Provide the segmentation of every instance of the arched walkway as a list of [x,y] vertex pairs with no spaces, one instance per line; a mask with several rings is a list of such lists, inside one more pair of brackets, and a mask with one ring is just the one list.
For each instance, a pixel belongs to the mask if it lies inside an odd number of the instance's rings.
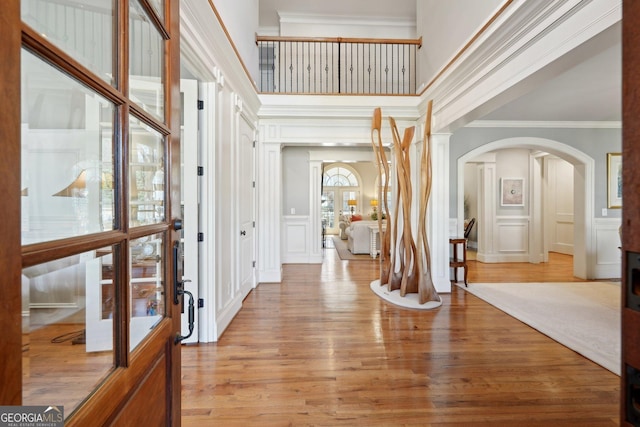
[[[592,233],[594,217],[594,173],[595,163],[594,159],[582,152],[568,145],[548,139],[531,137],[518,137],[494,141],[472,150],[459,158],[457,162],[458,185],[457,192],[457,219],[460,228],[464,221],[464,165],[471,160],[491,151],[509,148],[524,148],[554,155],[572,164],[574,168],[574,259],[573,267],[574,276],[585,279],[593,278],[593,272],[590,267],[592,263],[590,257],[594,252],[592,240]],[[540,188],[540,173],[536,157],[532,155],[530,165],[530,176],[532,188]],[[531,209],[529,213],[531,227],[537,227],[542,221],[540,209]],[[541,243],[533,239],[530,246],[535,254],[541,247]]]

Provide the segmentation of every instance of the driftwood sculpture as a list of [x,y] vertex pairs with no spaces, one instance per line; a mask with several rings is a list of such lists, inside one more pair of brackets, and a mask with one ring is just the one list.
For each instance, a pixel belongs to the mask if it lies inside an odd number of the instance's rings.
[[[388,283],[389,279],[390,265],[390,245],[391,219],[389,213],[388,201],[386,196],[389,188],[389,167],[381,136],[382,118],[381,108],[375,108],[372,123],[371,136],[374,153],[377,161],[379,181],[383,185],[378,187],[378,200],[382,202],[381,208],[381,212],[377,217],[381,248],[380,251],[380,279],[381,283]],[[385,225],[383,228],[383,221],[385,221]]]
[[428,102],[423,139],[420,174],[421,179],[420,192],[418,228],[418,252],[417,256],[418,276],[418,283],[419,303],[423,304],[428,301],[440,301],[440,298],[436,291],[432,280],[431,269],[431,257],[426,228],[427,214],[427,209],[431,191],[432,181],[431,142],[431,127],[432,101]]
[[[381,112],[378,107],[374,112],[371,135],[380,175],[385,171],[386,176],[384,192],[379,195],[379,200],[384,200],[387,214],[386,230],[382,227],[381,214],[378,218],[381,241],[380,270],[380,285],[388,285],[389,292],[398,289],[403,297],[408,293],[418,293],[420,305],[430,301],[441,301],[432,282],[430,263],[430,253],[426,230],[426,216],[432,181],[430,140],[431,134],[431,120],[432,102],[429,101],[423,141],[423,148],[420,163],[420,190],[418,232],[418,245],[413,238],[410,216],[412,200],[412,190],[409,149],[416,129],[412,127],[405,129],[401,140],[394,118],[389,118],[394,141],[393,148],[396,160],[397,182],[393,224],[392,229],[386,198],[388,187],[389,170],[380,135],[381,125]],[[377,142],[374,136],[377,132]]]

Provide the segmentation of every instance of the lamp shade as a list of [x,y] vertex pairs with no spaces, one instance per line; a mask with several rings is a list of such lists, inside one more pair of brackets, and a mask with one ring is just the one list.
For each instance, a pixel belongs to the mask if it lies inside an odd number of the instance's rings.
[[87,197],[83,192],[86,188],[86,170],[82,170],[73,182],[63,189],[52,195],[55,197]]
[[377,207],[378,205],[378,201],[377,199],[373,199],[370,201],[370,205],[373,207]]
[[348,204],[349,206],[353,206],[357,205],[357,201],[353,199],[349,199],[351,200],[348,200]]

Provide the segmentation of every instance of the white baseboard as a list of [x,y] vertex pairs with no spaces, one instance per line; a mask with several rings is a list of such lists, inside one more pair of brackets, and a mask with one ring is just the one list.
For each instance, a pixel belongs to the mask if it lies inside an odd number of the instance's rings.
[[225,309],[223,309],[217,317],[216,321],[217,327],[216,342],[229,325],[235,316],[240,310],[242,306],[242,298],[241,294],[238,294]]
[[282,280],[282,268],[277,270],[259,271],[257,273],[257,283],[280,283]]

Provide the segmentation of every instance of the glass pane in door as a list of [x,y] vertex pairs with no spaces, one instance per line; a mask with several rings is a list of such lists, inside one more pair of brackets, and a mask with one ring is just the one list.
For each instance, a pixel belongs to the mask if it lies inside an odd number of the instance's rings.
[[[113,250],[110,246],[99,250],[87,252],[26,268],[22,270],[23,388],[23,405],[63,405],[66,417],[104,380],[114,367],[112,318],[114,306]],[[107,318],[106,327],[99,326]]]
[[164,254],[163,250],[165,237],[161,234],[155,234],[130,241],[130,304],[131,308],[130,319],[130,349],[132,350],[143,340],[165,315],[165,287],[163,277]]
[[164,121],[164,101],[165,101],[163,80],[164,52],[164,40],[141,5],[138,0],[130,0],[130,35],[129,44],[130,62],[129,66],[130,90],[129,97],[146,111]]
[[335,224],[334,203],[334,199],[335,195],[334,191],[324,191],[322,195],[321,202],[321,212],[323,225],[328,229],[333,229],[337,226]]
[[112,133],[115,108],[113,104],[64,74],[27,51],[22,50],[22,126],[21,130],[22,146],[22,191],[22,244],[29,244],[112,230],[114,226],[113,167]]
[[359,193],[358,191],[342,191],[342,211],[348,213],[349,215],[353,215],[361,211],[361,209],[358,205],[358,201]]
[[20,0],[21,16],[23,21],[58,47],[110,84],[114,84],[113,57],[114,22],[115,0],[77,0],[71,1],[49,0]]
[[165,195],[164,150],[164,139],[160,134],[134,117],[130,118],[130,156],[129,167],[130,177],[129,181],[130,195],[130,215],[129,222],[131,227],[158,223],[164,221],[165,215]]

